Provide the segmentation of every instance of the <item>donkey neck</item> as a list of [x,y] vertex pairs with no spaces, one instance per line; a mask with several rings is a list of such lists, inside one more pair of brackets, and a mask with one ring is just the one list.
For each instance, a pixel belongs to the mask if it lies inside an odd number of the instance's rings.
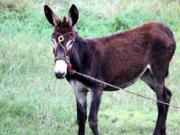
[[[73,48],[72,55],[70,56],[70,60],[74,68],[72,69],[77,68],[74,70],[90,70],[91,66],[91,62],[95,60],[92,59],[95,58],[94,56],[96,56],[97,59],[97,55],[101,55],[101,52],[98,46],[98,44],[96,40],[94,39],[84,39],[77,35]],[[82,71],[85,72],[87,71]]]

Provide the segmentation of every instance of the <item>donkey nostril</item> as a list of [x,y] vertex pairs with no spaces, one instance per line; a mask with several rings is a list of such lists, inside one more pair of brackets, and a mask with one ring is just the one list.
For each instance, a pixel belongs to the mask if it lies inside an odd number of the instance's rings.
[[62,73],[58,72],[59,73],[54,73],[56,77],[56,78],[61,79],[65,77],[65,72]]

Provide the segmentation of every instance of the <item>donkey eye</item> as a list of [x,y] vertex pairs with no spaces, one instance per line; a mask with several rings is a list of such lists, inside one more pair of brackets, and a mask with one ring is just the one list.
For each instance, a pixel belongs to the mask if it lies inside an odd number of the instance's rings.
[[52,39],[53,44],[55,44],[54,40]]
[[71,41],[68,46],[71,46],[73,43],[73,41]]

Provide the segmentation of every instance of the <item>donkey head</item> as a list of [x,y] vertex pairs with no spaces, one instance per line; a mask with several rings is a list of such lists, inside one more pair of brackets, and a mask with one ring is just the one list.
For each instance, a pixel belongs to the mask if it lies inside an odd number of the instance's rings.
[[78,11],[75,5],[72,5],[69,11],[68,16],[69,17],[64,17],[62,21],[61,21],[55,13],[46,5],[44,7],[44,12],[46,17],[50,24],[52,24],[54,27],[54,31],[51,37],[54,45],[53,47],[53,51],[55,58],[55,64],[54,73],[57,78],[64,78],[67,73],[67,68],[69,61],[69,56],[72,51],[73,44],[75,40],[77,33],[74,27],[78,20]]

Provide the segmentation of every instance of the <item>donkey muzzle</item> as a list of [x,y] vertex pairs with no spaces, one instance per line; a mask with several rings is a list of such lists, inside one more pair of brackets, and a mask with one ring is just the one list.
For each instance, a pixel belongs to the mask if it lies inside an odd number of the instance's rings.
[[63,79],[65,76],[67,72],[67,63],[63,60],[56,60],[55,65],[54,72],[54,76],[55,74],[56,78],[61,79]]

